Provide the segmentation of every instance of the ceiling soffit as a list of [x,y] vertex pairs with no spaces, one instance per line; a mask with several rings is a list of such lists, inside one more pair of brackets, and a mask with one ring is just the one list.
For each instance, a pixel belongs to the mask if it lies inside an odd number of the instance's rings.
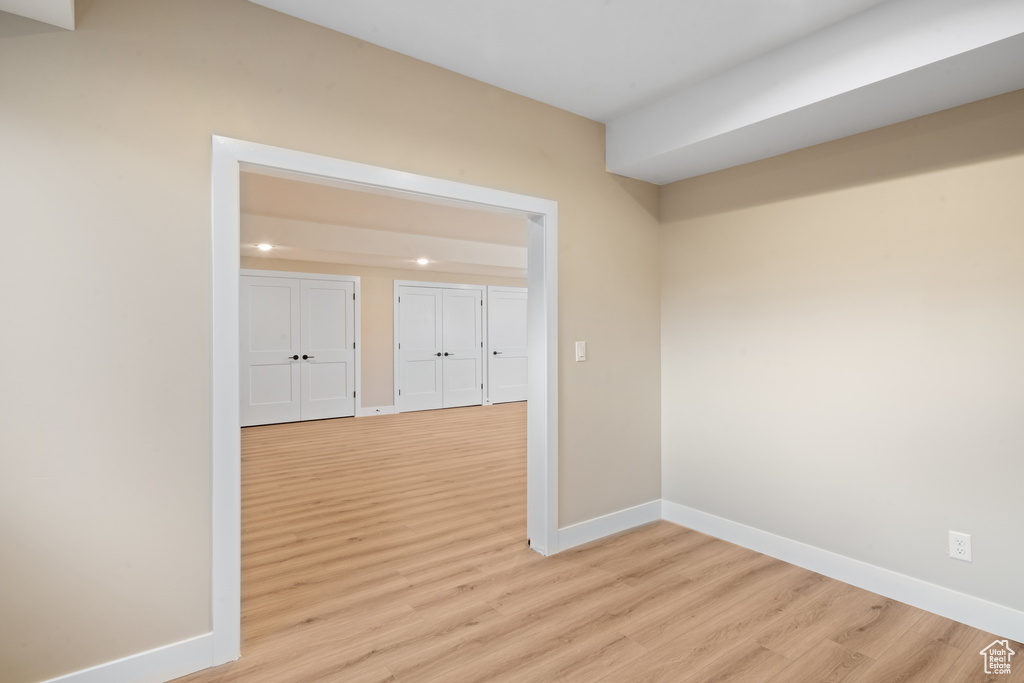
[[973,101],[1024,88],[1024,3],[1019,0],[891,0],[852,18],[611,121],[607,127],[607,167],[614,173],[663,184],[745,163],[917,117]]
[[69,30],[75,30],[75,0],[0,0],[0,11],[7,12]]

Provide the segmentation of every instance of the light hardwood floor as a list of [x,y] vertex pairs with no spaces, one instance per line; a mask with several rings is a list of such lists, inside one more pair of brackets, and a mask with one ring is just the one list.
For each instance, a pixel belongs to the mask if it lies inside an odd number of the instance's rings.
[[783,683],[830,681],[952,683],[985,681],[1024,682],[1024,648],[1011,642],[1019,658],[1012,676],[984,676],[980,651],[996,637],[663,521],[545,559],[525,543],[525,403],[386,416],[247,428],[243,433],[243,655],[239,661],[180,679],[181,683],[387,682],[566,681],[621,683],[633,681]]

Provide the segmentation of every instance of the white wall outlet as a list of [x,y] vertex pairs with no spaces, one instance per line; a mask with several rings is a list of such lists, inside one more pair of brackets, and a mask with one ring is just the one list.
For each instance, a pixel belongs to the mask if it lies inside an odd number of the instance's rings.
[[954,559],[968,562],[972,562],[971,537],[969,534],[961,533],[949,530],[949,556]]
[[582,362],[586,361],[586,341],[575,341],[575,358],[576,362]]

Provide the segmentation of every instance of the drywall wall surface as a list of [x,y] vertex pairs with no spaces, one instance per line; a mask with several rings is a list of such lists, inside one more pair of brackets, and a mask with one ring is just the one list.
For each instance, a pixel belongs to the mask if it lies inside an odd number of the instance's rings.
[[[211,270],[210,137],[216,134],[551,199],[559,202],[560,408],[560,520],[565,525],[657,498],[660,490],[657,188],[605,173],[602,125],[240,0],[93,0],[85,5],[74,32],[42,30],[32,21],[0,14],[0,188],[5,246],[0,261],[4,330],[0,351],[0,544],[4,549],[0,574],[0,666],[6,683],[44,680],[210,631],[210,482]],[[573,364],[571,341],[588,340],[589,362]]]
[[[1024,229],[1024,90],[746,166],[662,187],[662,402],[664,499],[1019,610],[1024,609],[1024,547],[1012,527],[1024,512],[1019,483],[1024,479]],[[947,558],[947,530],[966,532],[973,536],[973,563]]]
[[359,405],[363,407],[394,406],[394,334],[393,297],[395,280],[505,286],[510,287],[526,287],[526,281],[521,279],[438,272],[426,270],[393,269],[326,263],[263,258],[243,257],[242,268],[356,276],[360,277],[361,378],[362,392]]

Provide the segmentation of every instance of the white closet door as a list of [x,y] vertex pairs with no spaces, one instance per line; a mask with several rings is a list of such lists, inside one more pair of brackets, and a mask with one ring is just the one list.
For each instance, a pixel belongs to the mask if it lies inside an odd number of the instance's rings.
[[295,421],[300,419],[300,290],[299,281],[292,279],[243,276],[240,280],[240,369],[241,426]]
[[443,408],[442,379],[442,290],[438,288],[400,286],[399,290],[398,341],[398,384],[399,393],[396,399],[396,411],[401,412]]
[[499,403],[527,400],[528,357],[527,326],[527,293],[525,289],[500,288],[488,288],[488,333],[487,337],[488,397],[492,403]]
[[355,416],[354,341],[354,296],[355,286],[353,282],[326,280],[301,280],[301,344],[299,365],[301,369],[301,420]]
[[443,289],[443,333],[443,407],[452,407],[482,404],[483,392],[482,381],[482,291],[477,289]]

